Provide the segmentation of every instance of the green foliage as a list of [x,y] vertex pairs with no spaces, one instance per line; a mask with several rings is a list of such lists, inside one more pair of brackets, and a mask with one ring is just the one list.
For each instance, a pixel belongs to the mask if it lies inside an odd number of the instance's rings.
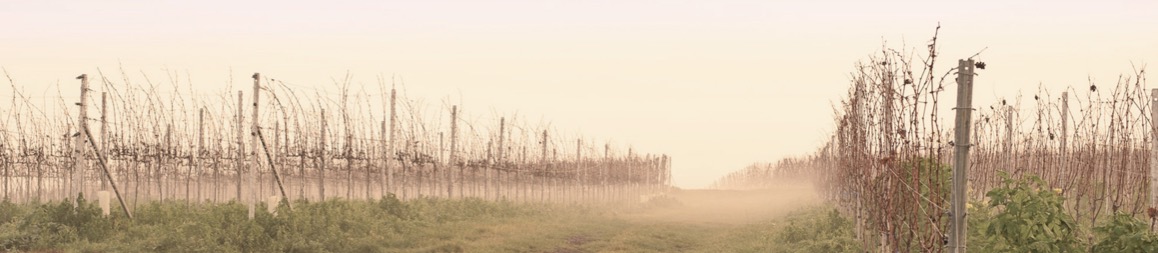
[[1144,222],[1139,220],[1127,214],[1114,214],[1114,216],[1108,223],[1093,229],[1101,239],[1098,243],[1094,244],[1092,248],[1092,252],[1158,252],[1158,237],[1154,234],[1147,232],[1149,226]]
[[[445,224],[480,219],[491,219],[539,213],[543,210],[475,199],[459,200],[424,199],[403,202],[391,196],[374,201],[357,201],[335,200],[313,203],[302,201],[294,202],[292,211],[283,202],[276,215],[258,211],[255,219],[249,220],[246,206],[236,202],[214,205],[191,205],[184,202],[150,202],[137,207],[133,221],[116,212],[110,217],[103,217],[95,204],[87,201],[82,196],[74,203],[68,200],[53,203],[17,205],[6,201],[0,203],[0,252],[66,249],[101,252],[382,252],[421,246],[405,243],[423,235],[413,231],[438,231],[434,228]],[[258,205],[257,210],[265,210],[264,205]]]
[[773,233],[771,244],[775,246],[769,252],[862,252],[853,232],[853,223],[841,216],[837,209],[828,209],[792,214],[785,218],[788,224],[780,228]]
[[[1010,179],[1006,173],[999,173],[1003,180],[1002,186],[991,190],[988,194],[990,205],[985,205],[975,202],[970,203],[968,220],[969,232],[969,247],[989,252],[1079,252],[1086,251],[1087,242],[1081,242],[1078,231],[1085,231],[1062,209],[1065,199],[1057,192],[1049,189],[1043,181],[1036,177],[1030,177],[1020,180]],[[1158,252],[1158,236],[1148,231],[1149,227],[1146,222],[1139,220],[1128,214],[1118,213],[1100,226],[1093,228],[1098,240],[1089,248],[1089,252]]]
[[[632,220],[622,213],[583,206],[526,204],[487,201],[478,199],[421,199],[402,201],[389,196],[375,201],[330,200],[322,202],[294,201],[292,210],[283,203],[278,207],[277,216],[259,210],[254,220],[248,219],[246,206],[240,203],[206,204],[188,204],[182,201],[146,202],[134,209],[135,219],[130,220],[115,211],[111,217],[103,217],[92,203],[82,200],[80,205],[65,201],[42,204],[16,204],[0,201],[0,252],[54,251],[77,252],[861,252],[852,232],[852,223],[831,208],[809,208],[772,221],[749,225],[693,224],[681,222],[658,222],[650,219]],[[662,212],[683,206],[679,205],[656,204],[651,211]],[[674,199],[661,199],[662,203],[679,201]]]
[[21,207],[6,201],[0,205],[0,211],[4,212],[0,217],[0,228],[7,232],[0,233],[0,250],[32,250],[47,249],[61,244],[79,241],[98,241],[106,239],[113,229],[117,219],[101,217],[101,211],[94,203],[88,202],[82,195],[77,198],[75,203],[67,199],[56,204],[48,204],[31,207]]
[[967,205],[967,214],[966,218],[967,222],[967,245],[969,248],[990,249],[996,248],[995,243],[999,243],[995,238],[987,234],[988,228],[993,220],[994,212],[992,207],[986,204],[974,201],[970,201]]
[[1063,207],[1064,197],[1052,190],[1039,178],[1031,176],[1021,180],[1014,180],[1004,173],[999,173],[1003,180],[1000,187],[995,188],[988,192],[990,206],[999,209],[985,227],[985,239],[977,241],[982,245],[972,245],[983,249],[987,252],[1078,252],[1083,250],[1084,246],[1077,236],[1077,224],[1072,216],[1066,213]]

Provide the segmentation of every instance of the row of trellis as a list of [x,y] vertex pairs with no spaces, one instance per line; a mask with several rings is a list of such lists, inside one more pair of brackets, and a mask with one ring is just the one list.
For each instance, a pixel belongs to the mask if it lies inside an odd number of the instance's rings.
[[259,202],[275,196],[316,201],[329,198],[370,199],[391,195],[405,199],[424,197],[457,198],[469,197],[496,200],[587,203],[596,202],[622,202],[667,189],[670,184],[670,157],[663,155],[640,154],[583,138],[564,136],[546,127],[532,128],[507,117],[465,119],[458,106],[443,106],[430,111],[419,101],[401,99],[396,89],[383,87],[381,94],[351,93],[348,77],[337,95],[254,75],[254,89],[248,94],[238,91],[235,101],[231,94],[199,95],[176,80],[168,86],[152,83],[113,82],[101,75],[98,94],[86,76],[78,77],[82,91],[79,101],[66,101],[62,95],[55,107],[39,105],[13,82],[12,104],[0,111],[6,117],[0,129],[0,168],[4,199],[19,202],[60,200],[83,194],[91,198],[99,191],[112,191],[100,162],[102,158],[122,198],[131,206],[154,200]]
[[[948,225],[953,130],[943,116],[948,105],[938,101],[943,90],[956,90],[952,79],[944,80],[956,71],[934,73],[935,38],[925,58],[913,62],[911,53],[886,49],[857,66],[847,97],[837,109],[835,133],[827,144],[809,156],[788,159],[772,165],[751,167],[734,173],[717,182],[717,188],[741,188],[809,179],[816,183],[822,194],[840,206],[845,213],[857,220],[857,231],[865,247],[904,252],[942,252]],[[1149,205],[1154,129],[1152,96],[1146,86],[1144,70],[1136,69],[1132,74],[1121,76],[1114,86],[1099,86],[1092,81],[1088,87],[1070,88],[1058,94],[1042,89],[1029,96],[1001,100],[993,105],[974,108],[969,167],[969,200],[984,203],[985,193],[1001,183],[1000,172],[1015,178],[1035,175],[1066,197],[1068,212],[1085,225],[1096,224],[1106,213],[1120,212],[1142,217]]]

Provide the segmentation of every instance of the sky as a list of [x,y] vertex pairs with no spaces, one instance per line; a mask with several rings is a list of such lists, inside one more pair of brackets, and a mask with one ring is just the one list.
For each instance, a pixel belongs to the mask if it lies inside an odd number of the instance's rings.
[[[1057,91],[1069,86],[1084,86],[1090,80],[1107,84],[1158,58],[1158,6],[1156,1],[711,1],[438,1],[122,1],[0,1],[0,64],[18,85],[35,93],[56,93],[55,84],[72,85],[77,74],[122,68],[161,75],[167,70],[187,73],[199,91],[222,91],[230,80],[244,80],[251,72],[319,89],[336,89],[332,80],[351,72],[356,84],[375,86],[378,75],[404,77],[408,97],[455,101],[476,112],[511,112],[548,121],[553,127],[599,139],[631,144],[637,151],[672,155],[674,185],[686,188],[705,187],[720,176],[754,162],[769,162],[814,151],[832,131],[833,106],[846,92],[854,65],[885,46],[921,51],[940,23],[941,68],[985,49],[979,59],[989,64],[975,80],[975,104],[983,105],[1042,87]],[[0,97],[11,97],[12,86],[2,85]],[[73,89],[63,88],[61,96],[78,96]]]

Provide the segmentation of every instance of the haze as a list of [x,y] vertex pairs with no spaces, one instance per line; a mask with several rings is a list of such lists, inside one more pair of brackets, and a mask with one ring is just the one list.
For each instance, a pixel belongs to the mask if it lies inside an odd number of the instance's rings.
[[[74,76],[102,69],[109,73],[121,66],[130,72],[142,71],[161,77],[167,70],[188,73],[200,92],[225,91],[231,69],[237,82],[254,72],[309,88],[336,91],[333,80],[351,72],[356,83],[376,88],[378,75],[402,77],[408,97],[454,101],[473,114],[514,113],[549,122],[554,128],[631,146],[642,152],[671,154],[675,185],[686,188],[704,187],[720,176],[754,162],[766,162],[813,151],[831,131],[832,106],[844,94],[854,63],[881,49],[882,43],[921,52],[940,22],[941,68],[989,47],[979,58],[990,66],[976,80],[975,104],[982,105],[1023,92],[1030,95],[1041,85],[1057,92],[1068,85],[1085,86],[1089,78],[1106,84],[1158,57],[1158,2],[1150,1],[965,1],[930,3],[923,1],[343,1],[335,2],[245,1],[0,1],[0,63],[18,84],[34,96],[55,96],[59,82],[63,96],[78,96]],[[13,87],[2,85],[0,97],[10,97]]]

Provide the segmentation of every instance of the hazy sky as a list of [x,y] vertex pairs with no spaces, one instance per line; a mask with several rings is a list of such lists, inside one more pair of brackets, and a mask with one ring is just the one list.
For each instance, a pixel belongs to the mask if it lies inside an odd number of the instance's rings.
[[[719,176],[753,162],[766,162],[815,150],[832,128],[832,105],[845,93],[853,64],[880,49],[885,40],[890,46],[922,50],[939,21],[943,68],[988,46],[981,59],[990,64],[976,80],[975,104],[985,105],[1023,90],[1030,93],[1040,84],[1058,90],[1067,85],[1085,85],[1088,77],[1108,85],[1135,65],[1158,62],[1158,1],[877,1],[289,1],[6,1],[0,2],[0,63],[21,86],[42,92],[57,81],[72,86],[76,75],[123,66],[131,71],[159,72],[163,69],[188,71],[200,91],[223,91],[232,67],[239,81],[253,72],[296,83],[332,89],[331,79],[351,72],[356,82],[374,87],[377,74],[404,76],[409,96],[434,100],[451,98],[480,114],[514,111],[533,119],[544,118],[558,129],[632,145],[642,152],[672,154],[676,185],[683,187],[704,187]],[[0,96],[8,98],[13,90],[4,83]],[[65,95],[76,96],[74,89],[65,89]]]

